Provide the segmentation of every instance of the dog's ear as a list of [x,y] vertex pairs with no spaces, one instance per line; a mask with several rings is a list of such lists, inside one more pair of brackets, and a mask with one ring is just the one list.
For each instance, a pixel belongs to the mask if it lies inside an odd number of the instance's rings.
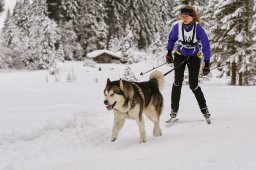
[[120,77],[120,89],[123,91],[124,88],[122,79]]
[[110,80],[108,77],[107,81],[107,85],[112,82]]

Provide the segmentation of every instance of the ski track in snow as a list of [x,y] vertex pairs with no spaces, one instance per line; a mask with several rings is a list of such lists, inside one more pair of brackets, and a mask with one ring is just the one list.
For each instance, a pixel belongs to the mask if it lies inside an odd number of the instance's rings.
[[[103,90],[108,76],[113,80],[120,79],[126,65],[107,64],[99,65],[95,68],[82,67],[82,62],[68,62],[60,65],[60,76],[61,82],[55,83],[53,77],[49,76],[49,83],[45,82],[46,71],[37,71],[31,72],[25,71],[5,73],[0,73],[0,87],[1,91],[0,106],[0,170],[39,170],[52,169],[56,170],[85,169],[180,169],[214,169],[223,170],[230,169],[234,170],[242,169],[251,170],[256,169],[255,159],[256,155],[256,138],[253,134],[256,127],[254,121],[256,117],[255,112],[256,87],[229,87],[225,85],[225,80],[214,79],[201,85],[211,112],[213,116],[212,125],[208,125],[204,122],[192,92],[187,85],[183,86],[180,106],[179,121],[168,129],[164,122],[169,118],[171,86],[173,79],[173,74],[166,77],[166,86],[162,93],[165,99],[164,108],[161,118],[162,137],[154,138],[152,134],[152,122],[145,120],[148,142],[144,144],[138,144],[139,136],[138,127],[134,121],[127,121],[122,129],[116,142],[110,143],[110,138],[113,121],[113,113],[107,111],[103,103]],[[152,67],[152,64],[142,62],[130,66],[140,80],[147,80],[149,75],[139,76],[140,72]],[[78,80],[70,83],[65,81],[68,74],[71,70],[73,64]],[[165,72],[171,68],[164,66],[159,70]],[[103,71],[97,71],[100,66]]]

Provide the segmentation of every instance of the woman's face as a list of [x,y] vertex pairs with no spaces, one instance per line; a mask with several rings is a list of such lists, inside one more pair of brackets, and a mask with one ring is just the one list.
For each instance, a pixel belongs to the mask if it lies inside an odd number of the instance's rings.
[[185,14],[180,14],[180,18],[183,22],[184,24],[188,24],[192,22],[193,21],[193,17],[190,16]]

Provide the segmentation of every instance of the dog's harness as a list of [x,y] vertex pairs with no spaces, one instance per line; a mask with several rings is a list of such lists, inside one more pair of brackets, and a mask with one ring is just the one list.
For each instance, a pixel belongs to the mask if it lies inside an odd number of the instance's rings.
[[176,44],[181,46],[181,51],[184,48],[189,49],[193,49],[195,51],[199,44],[198,40],[194,37],[196,37],[196,32],[197,22],[195,22],[193,23],[193,27],[191,31],[188,32],[184,31],[184,26],[182,22],[179,23],[178,42],[178,43]]
[[143,106],[145,104],[145,100],[144,95],[141,89],[138,85],[139,84],[133,83],[132,83],[137,89],[139,93],[139,94],[143,101]]

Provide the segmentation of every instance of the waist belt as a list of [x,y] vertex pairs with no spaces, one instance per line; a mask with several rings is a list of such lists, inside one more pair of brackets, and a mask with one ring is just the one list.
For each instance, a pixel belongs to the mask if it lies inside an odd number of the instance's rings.
[[182,41],[181,40],[181,45],[186,48],[194,48],[199,44],[197,42],[195,43],[188,42]]
[[[201,51],[199,51],[196,56],[199,58],[202,58],[203,56]],[[174,52],[179,55],[183,55],[177,50]]]
[[181,55],[181,53],[177,50],[174,52],[179,55]]

